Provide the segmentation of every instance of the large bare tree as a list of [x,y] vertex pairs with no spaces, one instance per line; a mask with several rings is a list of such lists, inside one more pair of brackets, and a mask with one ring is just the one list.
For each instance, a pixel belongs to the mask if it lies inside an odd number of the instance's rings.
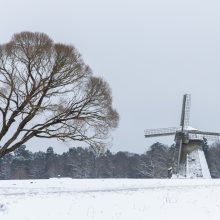
[[94,77],[89,67],[83,61],[77,50],[72,46],[59,43],[54,43],[47,35],[43,33],[21,32],[13,36],[10,42],[0,46],[0,126],[0,157],[15,150],[30,139],[34,137],[43,138],[56,138],[64,141],[69,140],[83,141],[95,148],[101,145],[111,129],[117,127],[119,117],[117,112],[113,109],[111,91],[108,84],[102,78]]

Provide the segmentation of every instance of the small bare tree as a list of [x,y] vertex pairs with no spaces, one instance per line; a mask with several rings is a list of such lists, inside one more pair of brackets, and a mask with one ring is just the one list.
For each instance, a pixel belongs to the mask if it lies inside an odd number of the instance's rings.
[[44,138],[56,138],[64,141],[69,140],[83,141],[95,148],[101,145],[111,129],[117,127],[119,117],[117,112],[113,109],[111,92],[108,83],[101,78],[92,76],[91,70],[83,61],[80,55],[75,48],[71,46],[53,42],[46,34],[40,33],[22,32],[14,35],[9,43],[0,46],[0,112],[1,116],[0,123],[0,157],[16,149],[33,137]]

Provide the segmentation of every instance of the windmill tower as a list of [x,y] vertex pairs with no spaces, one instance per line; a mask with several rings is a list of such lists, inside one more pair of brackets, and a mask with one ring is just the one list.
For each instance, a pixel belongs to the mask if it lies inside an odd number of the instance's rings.
[[190,126],[189,127],[189,122],[191,102],[191,98],[190,94],[185,94],[183,97],[182,111],[181,114],[180,126],[176,127],[157,129],[149,129],[145,130],[145,137],[148,138],[163,136],[168,136],[175,135],[175,148],[173,165],[173,169],[176,174],[188,178],[211,178],[207,163],[205,157],[202,147],[204,140],[219,140],[220,133],[212,132],[201,131]]

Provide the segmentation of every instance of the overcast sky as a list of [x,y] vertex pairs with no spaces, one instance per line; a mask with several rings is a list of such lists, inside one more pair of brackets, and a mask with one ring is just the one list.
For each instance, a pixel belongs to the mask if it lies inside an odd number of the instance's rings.
[[[46,33],[57,42],[62,42],[74,45],[82,55],[86,63],[92,68],[95,75],[103,76],[110,84],[114,99],[114,105],[120,115],[120,123],[118,129],[112,133],[113,139],[111,150],[115,152],[119,150],[137,152],[144,152],[149,145],[159,139],[149,140],[144,139],[144,128],[151,128],[179,126],[182,99],[183,93],[192,93],[191,126],[203,130],[220,131],[220,122],[219,118],[220,106],[220,2],[212,0],[186,0],[182,1],[172,0],[66,0],[0,0],[1,10],[0,31],[0,44],[9,41],[13,33],[24,31],[37,31]],[[31,146],[35,145],[39,148],[48,146],[48,142],[36,139],[26,145]],[[69,147],[53,141],[49,145],[55,147],[58,151],[67,150]],[[166,139],[159,140],[163,142],[171,141]],[[68,146],[74,146],[70,142]]]

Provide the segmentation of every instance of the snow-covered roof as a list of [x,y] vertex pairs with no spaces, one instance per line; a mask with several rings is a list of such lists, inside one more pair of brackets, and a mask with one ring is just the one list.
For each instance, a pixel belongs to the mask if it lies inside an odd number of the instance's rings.
[[184,126],[184,130],[196,131],[199,130],[190,126],[186,126],[185,128]]

